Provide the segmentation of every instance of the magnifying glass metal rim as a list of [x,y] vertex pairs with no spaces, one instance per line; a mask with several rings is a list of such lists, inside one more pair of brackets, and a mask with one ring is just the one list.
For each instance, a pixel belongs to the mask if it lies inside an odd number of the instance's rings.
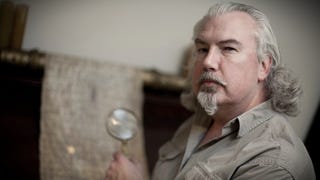
[[[105,126],[108,133],[110,135],[114,138],[120,141],[121,143],[121,152],[125,154],[127,156],[129,156],[129,152],[128,145],[127,146],[128,141],[135,137],[138,132],[138,119],[134,112],[130,110],[125,108],[119,108],[121,107],[113,109],[110,113],[105,123]],[[114,114],[117,110],[120,110],[125,112],[132,116],[135,122],[134,121],[135,128],[134,126],[135,130],[132,133],[131,137],[124,139],[126,138],[122,138],[112,133],[113,132],[110,128],[108,124],[109,124],[110,120]]]
[[[138,129],[138,119],[135,113],[134,112],[134,111],[127,109],[129,108],[117,107],[119,108],[115,108],[111,110],[108,116],[108,120],[106,121],[105,126],[107,130],[107,131],[110,135],[116,139],[120,140],[121,141],[127,141],[135,137],[137,133]],[[137,128],[135,132],[132,133],[132,137],[125,139],[121,138],[118,136],[112,133],[112,129],[111,131],[110,128],[108,124],[109,122],[110,117],[112,117],[115,112],[119,110],[121,110],[128,113],[133,116],[134,120],[135,120],[136,128]]]

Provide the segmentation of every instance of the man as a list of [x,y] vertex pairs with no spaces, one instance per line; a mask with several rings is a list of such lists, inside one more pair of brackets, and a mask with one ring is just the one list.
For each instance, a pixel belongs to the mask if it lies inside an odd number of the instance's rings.
[[[311,180],[316,178],[311,160],[304,146],[287,121],[288,116],[296,115],[298,110],[297,101],[302,92],[297,82],[281,64],[276,40],[266,16],[258,10],[250,6],[236,3],[220,3],[210,8],[209,12],[195,25],[193,38],[195,46],[194,59],[195,60],[192,72],[192,92],[182,95],[182,101],[185,106],[195,111],[194,115],[179,128],[172,139],[160,148],[158,160],[152,178],[165,180],[178,179],[263,179],[269,180],[282,179]],[[140,168],[133,162],[127,159],[121,153],[116,153],[113,161],[107,171],[107,179],[142,179],[142,175],[138,173]]]

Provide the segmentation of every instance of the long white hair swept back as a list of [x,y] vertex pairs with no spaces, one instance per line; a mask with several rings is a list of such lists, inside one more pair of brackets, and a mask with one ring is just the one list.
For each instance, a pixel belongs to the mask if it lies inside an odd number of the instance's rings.
[[[204,24],[209,20],[217,16],[231,12],[238,11],[246,13],[254,19],[258,27],[256,32],[257,52],[258,60],[263,61],[266,57],[270,57],[272,60],[272,67],[265,82],[265,86],[268,97],[271,101],[273,109],[278,112],[285,113],[291,116],[296,116],[299,112],[299,100],[302,93],[302,89],[297,78],[293,76],[292,72],[282,64],[279,50],[276,38],[266,15],[259,10],[249,5],[231,2],[221,2],[223,3],[218,3],[211,7],[206,15],[195,24],[193,36],[194,39],[203,28]],[[184,106],[190,110],[197,110],[198,105],[190,86],[189,90],[181,95],[181,101]],[[193,64],[190,68],[189,73],[193,73]],[[190,74],[188,78],[192,78]]]

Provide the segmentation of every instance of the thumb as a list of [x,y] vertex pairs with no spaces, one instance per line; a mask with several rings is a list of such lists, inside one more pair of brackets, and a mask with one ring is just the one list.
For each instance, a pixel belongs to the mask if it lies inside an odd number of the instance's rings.
[[129,160],[124,154],[120,152],[117,152],[113,154],[113,158],[115,162],[116,161],[120,163],[120,164],[125,162],[129,162]]

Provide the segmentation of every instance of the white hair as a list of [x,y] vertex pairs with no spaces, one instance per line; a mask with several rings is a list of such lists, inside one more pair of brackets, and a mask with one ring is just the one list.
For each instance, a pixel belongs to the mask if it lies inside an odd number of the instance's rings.
[[[256,33],[257,51],[258,61],[261,62],[267,57],[272,58],[272,66],[265,82],[265,86],[268,98],[271,99],[272,106],[275,111],[286,113],[287,115],[294,116],[298,114],[299,110],[299,100],[302,93],[302,89],[296,77],[293,77],[292,72],[289,71],[281,62],[280,54],[276,38],[266,15],[259,10],[251,6],[243,4],[231,2],[225,2],[221,3],[218,3],[210,8],[207,14],[195,25],[194,30],[193,39],[197,36],[199,32],[203,30],[205,23],[210,19],[226,13],[238,11],[246,13],[256,22],[258,28]],[[190,86],[188,92],[183,93],[181,96],[181,101],[184,106],[190,110],[196,111],[198,105],[195,98]],[[194,72],[191,69],[189,73]],[[194,65],[192,62],[193,66],[190,68],[193,69]],[[189,77],[191,79],[190,74]]]

